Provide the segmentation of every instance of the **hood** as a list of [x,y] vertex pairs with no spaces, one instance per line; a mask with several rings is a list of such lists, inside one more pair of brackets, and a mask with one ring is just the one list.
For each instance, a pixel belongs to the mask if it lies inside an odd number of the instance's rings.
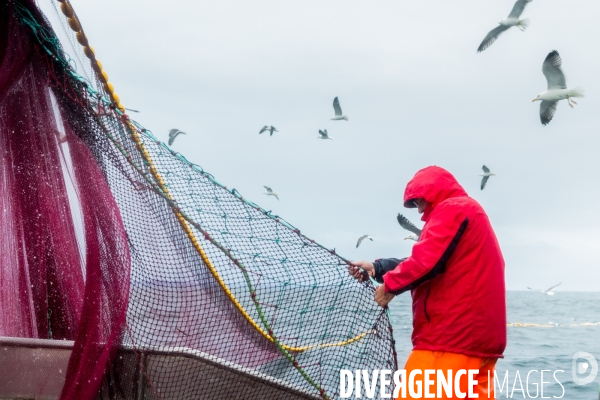
[[418,198],[422,198],[429,203],[424,212],[421,220],[426,222],[434,208],[440,203],[449,198],[468,196],[466,192],[450,172],[440,167],[434,166],[430,166],[423,169],[419,170],[407,185],[404,194],[404,206],[408,208],[414,208],[415,206],[411,200]]

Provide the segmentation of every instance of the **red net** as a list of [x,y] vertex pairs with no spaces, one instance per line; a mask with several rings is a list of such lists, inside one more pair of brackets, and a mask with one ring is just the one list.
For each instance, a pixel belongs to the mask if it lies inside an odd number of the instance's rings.
[[[68,110],[64,93],[50,90],[47,64],[22,24],[16,20],[12,2],[4,5],[1,38],[0,91],[3,95],[0,104],[0,167],[2,178],[0,182],[0,229],[2,252],[0,291],[2,310],[0,314],[0,335],[5,336],[75,340],[75,349],[69,364],[69,379],[64,390],[64,398],[91,398],[97,393],[97,385],[87,384],[86,380],[100,381],[108,361],[120,341],[125,321],[129,288],[130,251],[126,233],[117,205],[109,187],[87,145],[74,133],[73,123],[82,116],[72,101]],[[62,115],[74,116],[72,121],[62,120]]]

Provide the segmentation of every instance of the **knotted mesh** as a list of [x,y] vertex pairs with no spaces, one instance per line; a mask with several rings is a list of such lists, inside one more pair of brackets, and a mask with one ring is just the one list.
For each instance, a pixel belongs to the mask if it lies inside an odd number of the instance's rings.
[[[345,259],[302,235],[296,228],[216,181],[214,177],[173,151],[117,108],[101,82],[88,83],[74,71],[47,23],[29,0],[20,0],[10,9],[29,41],[36,76],[41,77],[52,98],[54,118],[64,126],[65,135],[56,137],[67,164],[84,159],[87,153],[102,176],[80,172],[73,184],[75,196],[69,202],[71,208],[85,216],[100,208],[99,216],[114,202],[122,225],[107,225],[93,237],[111,244],[115,235],[123,229],[127,242],[127,271],[109,268],[111,264],[103,261],[110,246],[91,254],[89,247],[97,246],[87,231],[95,226],[72,216],[68,232],[75,232],[80,252],[87,254],[87,261],[83,262],[86,296],[73,324],[75,344],[62,398],[82,398],[99,390],[102,398],[194,399],[199,398],[339,398],[340,369],[395,370],[397,365],[389,316],[374,302],[371,282],[360,284],[348,275]],[[117,329],[105,335],[90,335],[104,320],[95,316],[121,315],[115,298],[123,299],[125,320],[110,319]],[[82,197],[79,189],[90,185],[100,178],[110,191]],[[49,135],[42,128],[35,135]]]

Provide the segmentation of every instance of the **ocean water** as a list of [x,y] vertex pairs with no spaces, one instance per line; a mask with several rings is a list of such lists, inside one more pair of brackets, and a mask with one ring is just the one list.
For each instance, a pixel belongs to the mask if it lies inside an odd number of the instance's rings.
[[[594,381],[586,385],[575,385],[572,373],[574,353],[585,352],[591,354],[600,364],[600,292],[565,292],[557,291],[554,296],[533,292],[512,291],[507,293],[507,319],[509,324],[508,331],[508,344],[504,354],[505,358],[498,361],[496,370],[501,382],[508,371],[508,387],[497,398],[541,398],[541,370],[551,370],[544,373],[544,388],[543,397],[584,400],[591,399],[599,399],[600,373]],[[402,368],[412,346],[410,338],[412,330],[411,300],[409,294],[402,294],[390,304],[390,308],[399,363]],[[580,357],[575,363],[576,377],[583,378],[590,375],[594,363]],[[587,365],[587,369],[583,374],[579,374]],[[527,385],[527,374],[530,380]]]

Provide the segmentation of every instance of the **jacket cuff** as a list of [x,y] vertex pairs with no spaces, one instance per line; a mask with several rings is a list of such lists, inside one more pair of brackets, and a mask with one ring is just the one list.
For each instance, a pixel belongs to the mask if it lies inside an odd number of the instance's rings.
[[386,273],[395,269],[400,263],[407,258],[400,259],[392,258],[387,259],[378,259],[373,262],[375,275],[374,278],[378,283],[383,283],[383,277]]

